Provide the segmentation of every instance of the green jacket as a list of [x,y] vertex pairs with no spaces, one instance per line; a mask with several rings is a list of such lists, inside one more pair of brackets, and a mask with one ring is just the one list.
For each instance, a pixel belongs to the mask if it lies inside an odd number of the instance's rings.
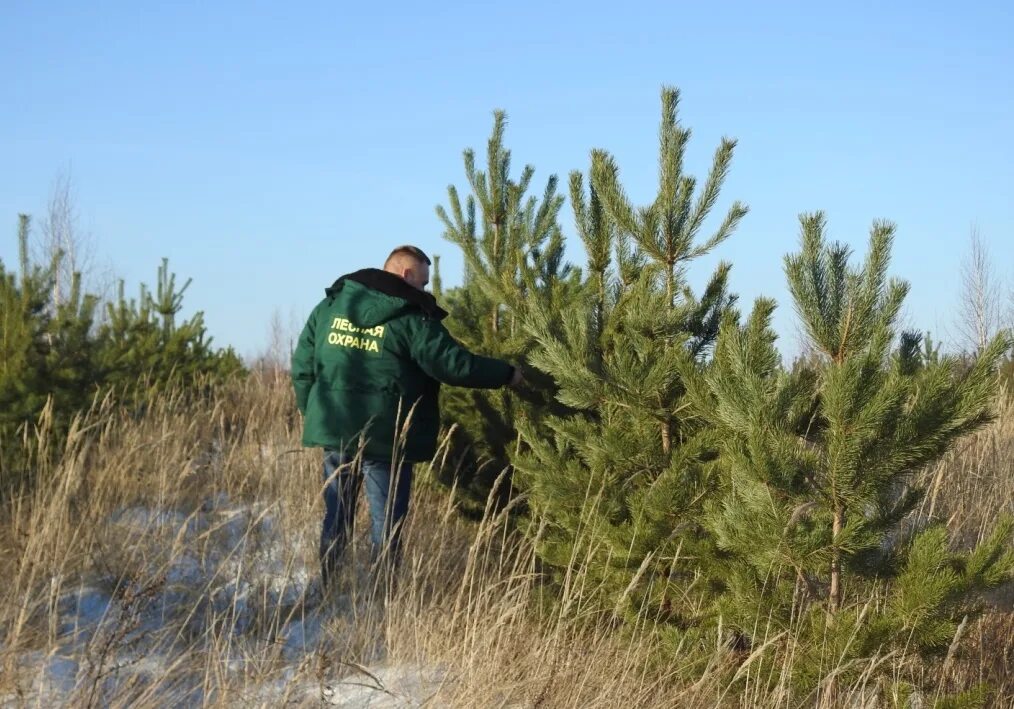
[[396,431],[400,431],[411,409],[412,413],[402,454],[408,462],[428,461],[435,453],[439,426],[438,400],[440,383],[476,388],[495,388],[508,384],[514,368],[506,362],[474,355],[454,341],[441,321],[446,315],[431,294],[416,289],[397,276],[377,269],[365,269],[342,277],[325,291],[326,296],[314,309],[303,330],[290,365],[298,408],[304,415],[303,445],[333,448],[358,447],[360,433],[366,434],[365,456],[372,459],[391,460]]

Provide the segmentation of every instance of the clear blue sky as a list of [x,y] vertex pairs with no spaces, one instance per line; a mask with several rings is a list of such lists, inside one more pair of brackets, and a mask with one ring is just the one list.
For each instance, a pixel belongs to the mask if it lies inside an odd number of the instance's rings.
[[[739,147],[719,207],[739,198],[752,208],[737,233],[715,255],[733,262],[732,285],[746,302],[763,293],[777,298],[783,351],[795,351],[794,318],[781,273],[783,254],[797,247],[797,213],[824,208],[833,236],[862,250],[873,218],[890,218],[899,224],[892,272],[912,282],[906,317],[915,326],[939,331],[951,322],[970,225],[976,221],[1004,277],[1014,276],[1014,9],[1010,2],[835,3],[591,3],[292,3],[230,2],[132,3],[6,2],[0,5],[0,72],[4,95],[0,119],[0,215],[8,236],[0,240],[0,259],[13,262],[17,213],[41,216],[55,175],[72,172],[82,227],[94,237],[98,259],[129,282],[151,281],[162,255],[180,276],[194,278],[186,303],[204,310],[211,335],[248,356],[265,347],[271,313],[304,316],[338,274],[381,262],[390,247],[409,241],[444,257],[446,283],[460,282],[461,261],[433,213],[449,183],[464,184],[461,149],[483,146],[495,107],[508,110],[515,165],[534,164],[540,188],[547,176],[586,168],[591,147],[615,153],[629,194],[642,204],[654,197],[660,86],[671,83],[682,88],[682,118],[694,131],[687,168],[703,177],[721,135],[738,137]],[[708,263],[691,273],[703,282]]]

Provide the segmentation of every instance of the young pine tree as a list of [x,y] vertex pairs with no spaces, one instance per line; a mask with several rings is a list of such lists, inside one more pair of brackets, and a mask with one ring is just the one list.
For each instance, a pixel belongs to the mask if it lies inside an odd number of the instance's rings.
[[515,463],[534,513],[545,523],[538,540],[540,555],[565,585],[579,577],[602,608],[628,618],[643,610],[668,627],[691,628],[706,614],[712,586],[707,570],[712,548],[702,523],[703,505],[714,487],[705,464],[712,436],[687,411],[687,382],[701,377],[721,319],[734,300],[727,292],[728,265],[721,264],[700,296],[693,294],[684,274],[693,261],[729,237],[747,209],[734,202],[714,231],[704,235],[704,222],[715,206],[734,151],[734,141],[723,140],[702,188],[682,168],[690,131],[677,123],[678,92],[666,87],[662,92],[658,194],[646,207],[635,208],[622,190],[614,160],[602,151],[593,152],[589,193],[585,195],[581,173],[571,175],[571,190],[577,227],[589,258],[578,300],[563,312],[533,302],[520,311],[539,346],[531,356],[532,365],[554,377],[558,400],[569,412],[526,423],[522,429],[526,447]]
[[[497,110],[486,153],[486,170],[477,169],[473,150],[464,150],[464,166],[470,192],[463,202],[455,186],[448,186],[448,208],[437,206],[437,214],[445,226],[444,237],[461,249],[465,261],[464,282],[459,288],[441,292],[438,268],[435,274],[434,292],[445,300],[449,313],[448,328],[471,350],[521,363],[532,345],[532,338],[520,325],[517,313],[522,304],[537,302],[548,308],[565,309],[576,286],[575,274],[563,260],[563,237],[557,220],[564,198],[557,194],[557,177],[549,176],[541,198],[528,194],[535,168],[526,164],[516,181],[511,175],[511,153],[503,144],[507,115]],[[484,500],[495,478],[504,470],[517,443],[515,421],[546,402],[536,393],[528,403],[503,390],[450,390],[443,395],[445,418],[459,427],[456,450],[460,480],[480,500]]]
[[820,213],[802,216],[802,251],[786,258],[786,272],[794,303],[815,355],[789,373],[781,369],[769,320],[774,303],[761,299],[743,327],[729,317],[723,325],[706,388],[695,393],[698,411],[715,429],[723,482],[720,502],[712,506],[707,524],[725,556],[724,595],[720,607],[725,624],[757,644],[784,631],[795,641],[778,646],[796,653],[791,666],[799,687],[812,692],[833,668],[842,679],[865,672],[891,672],[894,664],[861,662],[877,655],[927,654],[947,650],[963,618],[976,612],[975,593],[1008,579],[1014,560],[1010,547],[1012,520],[1000,520],[993,535],[969,552],[952,550],[944,524],[914,516],[923,493],[914,474],[943,455],[957,439],[989,421],[998,359],[1010,343],[1006,335],[995,338],[969,368],[931,349],[924,353],[919,337],[903,336],[899,348],[892,351],[899,312],[908,289],[904,282],[886,277],[894,227],[881,221],[873,225],[867,258],[859,268],[849,265],[849,247],[825,241],[825,218]]
[[[17,485],[33,483],[34,455],[59,456],[63,447],[59,445],[75,416],[111,389],[124,404],[142,404],[155,391],[171,385],[183,387],[189,393],[199,393],[199,384],[212,384],[244,369],[232,349],[213,349],[200,312],[182,322],[177,321],[187,284],[179,290],[166,262],[159,268],[155,293],[142,286],[140,302],[123,298],[122,282],[117,302],[107,304],[106,320],[99,326],[95,325],[98,297],[85,292],[80,274],[72,272],[59,290],[55,286],[55,274],[59,272],[63,255],[57,250],[46,264],[35,263],[29,256],[30,217],[21,214],[18,233],[20,256],[19,271],[9,271],[0,263],[0,427],[0,494]],[[57,444],[47,451],[34,451],[24,445],[24,434],[35,426],[48,405],[49,441]]]
[[122,281],[119,285],[117,300],[106,304],[106,319],[98,332],[98,359],[105,387],[115,389],[124,402],[141,405],[155,392],[174,386],[182,386],[190,393],[197,393],[198,385],[221,381],[243,370],[242,363],[231,348],[216,349],[207,335],[202,311],[181,322],[178,318],[189,281],[177,289],[175,274],[169,272],[167,259],[163,259],[157,273],[155,293],[142,283],[139,299],[125,299]]
[[82,291],[80,273],[73,273],[61,300],[54,299],[55,274],[60,269],[62,254],[55,252],[47,264],[36,264],[29,256],[30,217],[20,215],[18,234],[20,260],[18,272],[7,272],[0,262],[0,327],[4,336],[0,339],[0,479],[0,490],[32,481],[31,456],[23,444],[23,433],[35,425],[47,404],[51,407],[48,425],[56,442],[65,434],[74,415],[89,405],[100,384],[95,364],[96,350],[92,332],[97,298]]

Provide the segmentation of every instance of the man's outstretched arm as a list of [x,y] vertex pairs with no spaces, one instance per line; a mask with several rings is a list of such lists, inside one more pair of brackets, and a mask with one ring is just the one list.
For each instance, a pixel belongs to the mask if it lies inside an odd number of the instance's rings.
[[427,375],[443,383],[456,386],[493,389],[508,385],[515,386],[521,382],[520,372],[506,361],[480,356],[470,352],[454,340],[442,323],[436,320],[425,320],[414,330],[411,343],[412,358]]

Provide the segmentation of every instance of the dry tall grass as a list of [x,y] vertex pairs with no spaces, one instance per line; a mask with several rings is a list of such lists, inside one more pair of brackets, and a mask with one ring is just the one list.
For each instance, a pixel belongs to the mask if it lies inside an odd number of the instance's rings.
[[[968,549],[987,535],[999,514],[1014,514],[1014,397],[1009,393],[1000,399],[997,419],[992,425],[962,441],[935,466],[925,472],[924,484],[928,492],[920,513],[945,520],[957,546]],[[987,600],[990,610],[965,632],[969,640],[960,647],[961,659],[950,666],[947,679],[950,685],[966,686],[976,681],[987,681],[995,687],[997,706],[1014,707],[1014,586],[1008,584],[990,595]]]
[[[300,705],[582,707],[794,706],[780,685],[751,676],[760,649],[746,657],[715,639],[711,656],[670,653],[660,662],[655,633],[619,631],[597,621],[582,603],[581,578],[571,579],[562,601],[546,603],[531,545],[508,524],[506,511],[488,513],[478,526],[456,516],[454,496],[432,485],[433,470],[418,469],[401,575],[394,589],[371,589],[358,535],[339,593],[316,607],[303,604],[303,593],[316,577],[316,537],[321,516],[319,451],[302,451],[288,382],[255,377],[196,405],[174,396],[153,402],[143,418],[133,418],[105,401],[76,424],[59,465],[41,470],[41,485],[5,507],[0,530],[0,704],[38,706]],[[1014,508],[1014,410],[1007,404],[998,422],[927,473],[934,489],[926,510],[946,516],[963,543],[975,542],[998,512]],[[941,674],[941,688],[960,689],[988,679],[1000,690],[992,700],[1003,707],[1014,694],[1010,671],[1014,650],[1014,619],[1009,600],[998,596],[999,607],[975,623],[946,665],[924,669]],[[836,689],[834,701],[817,694],[807,705],[873,706],[870,689],[862,681]],[[44,421],[35,445],[53,445]]]

